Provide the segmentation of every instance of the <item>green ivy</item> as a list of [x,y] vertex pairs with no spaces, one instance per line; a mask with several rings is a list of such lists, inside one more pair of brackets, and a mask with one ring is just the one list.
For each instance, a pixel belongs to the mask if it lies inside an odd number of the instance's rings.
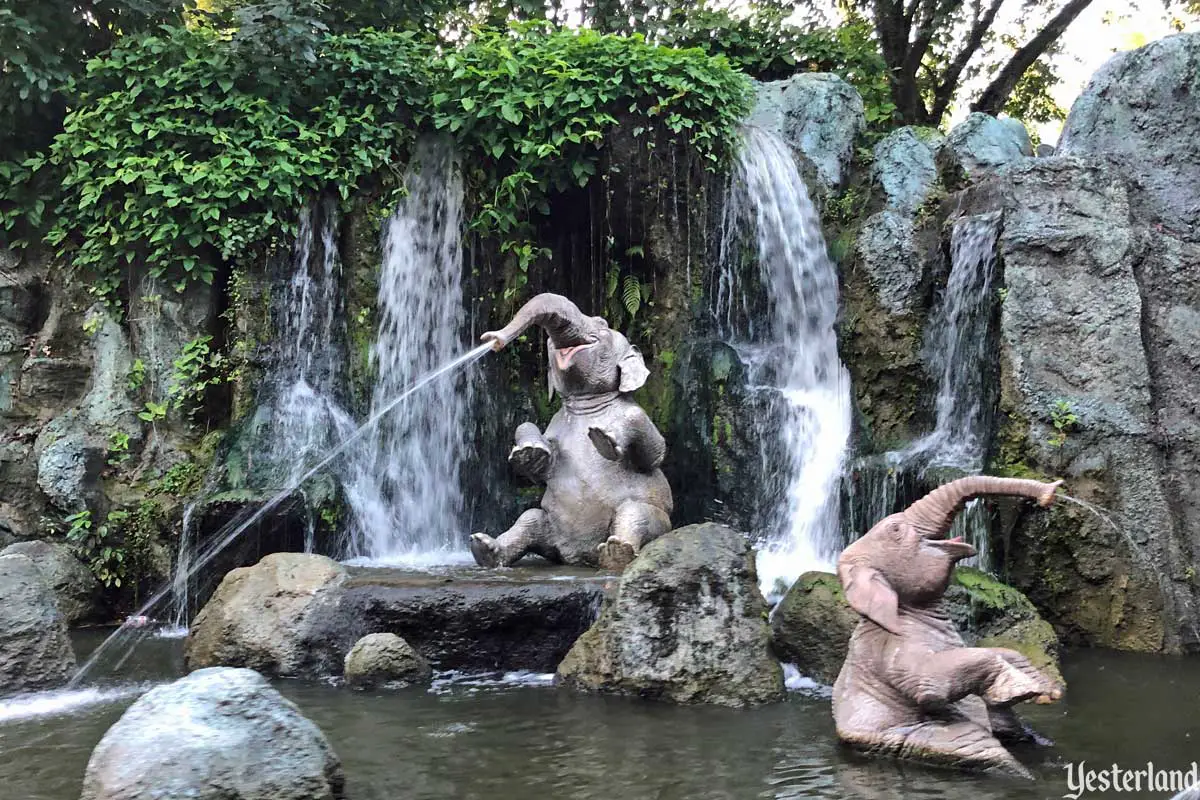
[[[710,166],[726,162],[751,99],[750,82],[719,56],[649,45],[641,39],[527,24],[507,30],[472,31],[458,50],[439,49],[414,33],[364,31],[316,36],[314,58],[289,60],[230,43],[230,34],[206,26],[166,28],[154,35],[125,36],[111,52],[89,63],[80,99],[48,153],[28,159],[18,167],[30,176],[61,173],[61,194],[47,240],[75,266],[88,271],[93,292],[112,300],[133,265],[144,265],[154,277],[168,277],[181,290],[190,279],[212,283],[217,265],[260,256],[295,230],[296,213],[317,193],[334,187],[345,201],[354,192],[394,186],[413,139],[422,130],[448,132],[457,142],[477,204],[471,227],[495,236],[523,269],[545,252],[532,244],[532,215],[548,212],[551,193],[587,183],[596,174],[605,137],[617,124],[629,124],[636,136],[689,144]],[[0,212],[0,224],[11,228],[24,209]],[[143,418],[163,415],[148,407]]]
[[627,123],[636,137],[662,132],[668,141],[687,142],[710,166],[722,166],[732,154],[737,128],[750,109],[750,83],[721,56],[711,57],[699,49],[681,50],[649,45],[640,37],[606,36],[591,30],[563,30],[532,22],[503,31],[479,31],[466,47],[446,55],[433,68],[431,125],[452,135],[470,167],[468,175],[481,202],[471,227],[500,237],[502,251],[512,253],[523,270],[543,252],[530,245],[532,215],[549,213],[550,196],[571,186],[585,186],[597,172],[603,144],[610,129]]
[[293,72],[268,81],[254,63],[212,30],[172,28],[157,35],[127,36],[107,56],[89,63],[83,100],[67,118],[48,155],[28,159],[23,166],[33,170],[61,168],[64,195],[47,241],[98,278],[92,285],[98,294],[111,297],[129,264],[146,263],[152,276],[170,275],[181,289],[189,278],[212,283],[215,262],[252,255],[294,229],[296,212],[310,196],[331,185],[345,197],[405,156],[415,126],[409,104],[420,103],[425,81],[418,74],[429,59],[412,34],[371,32],[325,37],[319,59],[295,63]]

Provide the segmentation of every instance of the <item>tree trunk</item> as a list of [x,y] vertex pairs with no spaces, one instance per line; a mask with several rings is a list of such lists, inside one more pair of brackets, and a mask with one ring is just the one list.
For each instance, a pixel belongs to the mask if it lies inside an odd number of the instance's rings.
[[994,115],[1001,112],[1022,76],[1061,36],[1073,21],[1091,4],[1092,0],[1070,0],[1033,39],[1019,49],[991,82],[972,106],[972,110]]

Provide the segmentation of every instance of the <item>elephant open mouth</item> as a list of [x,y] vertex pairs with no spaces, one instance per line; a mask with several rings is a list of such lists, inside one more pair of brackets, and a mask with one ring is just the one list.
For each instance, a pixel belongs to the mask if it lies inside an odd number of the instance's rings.
[[556,364],[560,370],[566,370],[569,366],[572,359],[578,352],[593,347],[599,343],[597,339],[587,343],[568,347],[555,349],[554,353]]
[[973,557],[977,554],[976,548],[964,541],[960,535],[955,537],[942,539],[926,538],[925,543],[936,548],[957,559],[961,559]]

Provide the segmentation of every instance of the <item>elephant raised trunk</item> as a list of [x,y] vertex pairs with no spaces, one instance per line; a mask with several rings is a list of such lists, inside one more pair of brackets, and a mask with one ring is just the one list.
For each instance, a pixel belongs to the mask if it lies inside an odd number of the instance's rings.
[[1049,506],[1060,483],[1048,484],[1032,480],[982,476],[967,476],[941,486],[910,505],[904,512],[909,522],[927,538],[940,538],[947,534],[956,516],[968,500],[983,495],[1010,495],[1021,496],[1036,500],[1041,507]]
[[572,301],[560,295],[544,292],[534,297],[523,305],[503,329],[485,334],[485,338],[490,339],[497,350],[508,344],[532,325],[537,325],[545,329],[554,348],[560,350],[591,344],[596,341],[595,322],[592,318],[586,317]]

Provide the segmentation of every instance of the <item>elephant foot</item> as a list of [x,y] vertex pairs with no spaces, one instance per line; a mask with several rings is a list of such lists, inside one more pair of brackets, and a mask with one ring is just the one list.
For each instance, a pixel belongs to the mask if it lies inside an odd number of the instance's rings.
[[1060,699],[1062,695],[1061,687],[1045,676],[1022,656],[1014,651],[1002,653],[999,658],[1000,669],[982,696],[988,706],[1006,707],[1018,702],[1032,699],[1039,704],[1050,703]]
[[615,537],[609,537],[606,541],[600,544],[597,549],[599,566],[606,571],[621,572],[633,561],[637,554],[632,545]]
[[550,449],[544,444],[540,442],[527,442],[516,445],[512,450],[509,456],[509,461],[517,471],[529,478],[536,480],[543,479],[549,468],[551,457]]
[[477,564],[483,567],[497,567],[500,563],[499,546],[495,539],[483,533],[474,533],[470,538],[470,550]]

